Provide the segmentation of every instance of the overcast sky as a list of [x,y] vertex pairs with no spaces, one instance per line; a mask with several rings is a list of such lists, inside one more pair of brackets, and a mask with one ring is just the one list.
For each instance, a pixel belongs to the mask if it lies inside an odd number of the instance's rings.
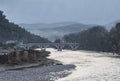
[[37,22],[44,23],[50,23],[59,22],[70,21],[83,23],[90,24],[106,24],[112,22],[116,20],[120,20],[120,0],[0,0],[0,10],[3,10],[8,19],[13,22],[18,23],[39,23]]

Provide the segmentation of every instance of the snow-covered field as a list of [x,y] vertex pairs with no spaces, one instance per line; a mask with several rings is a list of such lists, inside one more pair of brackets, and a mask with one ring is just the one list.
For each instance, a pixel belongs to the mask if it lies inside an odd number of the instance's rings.
[[84,51],[78,51],[64,50],[61,52],[59,52],[53,49],[46,49],[50,51],[51,51],[50,59],[53,59],[61,61],[64,65],[51,66],[45,67],[46,66],[42,67],[32,68],[20,70],[16,70],[2,71],[0,73],[0,81],[120,81],[120,58],[109,57],[103,54],[104,53],[99,53]]

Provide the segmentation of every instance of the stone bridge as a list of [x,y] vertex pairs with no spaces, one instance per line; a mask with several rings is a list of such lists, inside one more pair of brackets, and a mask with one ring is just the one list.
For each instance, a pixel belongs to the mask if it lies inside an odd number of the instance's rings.
[[55,48],[59,51],[63,51],[61,50],[66,46],[70,47],[72,49],[70,50],[75,50],[80,46],[79,43],[26,43],[28,44],[17,45],[16,48],[20,47],[26,49],[37,48],[41,48],[41,50],[45,50],[50,47],[54,47]]

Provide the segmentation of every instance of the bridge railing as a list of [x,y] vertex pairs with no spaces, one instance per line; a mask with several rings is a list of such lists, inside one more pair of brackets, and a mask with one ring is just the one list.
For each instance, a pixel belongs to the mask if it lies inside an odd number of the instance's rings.
[[21,47],[30,49],[29,48],[33,46],[34,46],[38,47],[42,49],[43,47],[45,49],[49,47],[50,46],[55,46],[58,50],[62,50],[64,46],[69,45],[73,51],[74,50],[77,49],[79,45],[79,43],[26,43],[28,44],[18,45],[15,47]]

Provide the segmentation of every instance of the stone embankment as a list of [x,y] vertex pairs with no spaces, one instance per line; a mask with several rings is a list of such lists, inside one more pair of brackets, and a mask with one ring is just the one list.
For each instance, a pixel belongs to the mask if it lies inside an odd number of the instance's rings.
[[27,63],[31,63],[41,61],[47,59],[48,55],[49,57],[50,52],[46,51],[32,50],[23,50],[21,51],[14,51],[7,54],[1,55],[0,56],[0,63],[3,64],[18,64]]
[[[59,61],[50,59],[49,57],[47,59],[47,55],[48,57],[49,55],[49,52],[43,51],[35,51],[31,50],[27,51],[25,49],[24,53],[23,51],[17,52],[19,51],[15,52],[17,53],[13,52],[10,54],[12,56],[9,56],[9,60],[11,60],[9,64],[5,65],[6,63],[5,64],[1,64],[0,69],[0,81],[55,81],[57,79],[65,77],[69,75],[69,73],[70,75],[73,69],[74,71],[75,67],[75,66],[71,64],[63,65]],[[32,55],[30,54],[34,54],[37,56]],[[14,54],[14,58],[13,56]],[[31,58],[32,57],[34,58]]]
[[62,65],[62,63],[56,60],[46,58],[48,57],[50,53],[49,51],[39,50],[24,50],[20,51],[15,51],[5,54],[7,53],[0,55],[0,72],[11,70],[19,70],[28,68],[39,67],[47,66],[56,65]]

